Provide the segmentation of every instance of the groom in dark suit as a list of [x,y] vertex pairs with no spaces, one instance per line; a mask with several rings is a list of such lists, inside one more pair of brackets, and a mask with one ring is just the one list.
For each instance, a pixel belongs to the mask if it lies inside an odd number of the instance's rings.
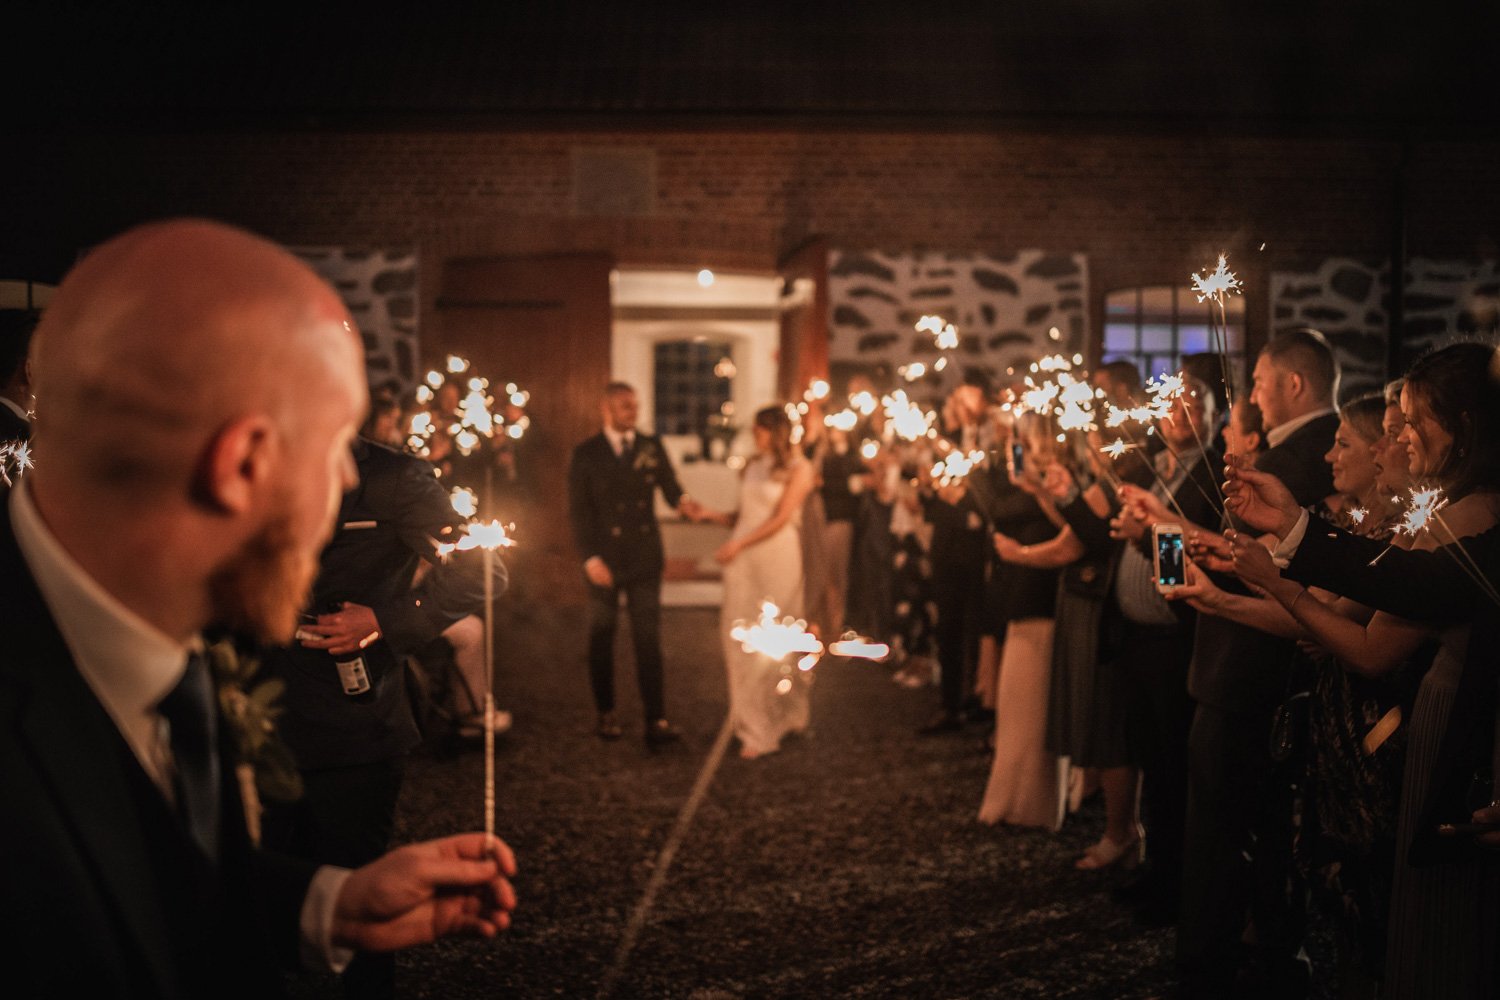
[[237,749],[266,734],[240,724],[241,692],[216,687],[201,651],[203,630],[214,622],[270,642],[289,641],[341,494],[354,484],[348,447],[366,404],[361,343],[337,295],[293,256],[252,235],[201,220],[142,226],[92,250],[63,281],[37,330],[32,352],[33,388],[41,402],[34,438],[44,459],[0,500],[0,791],[0,967],[11,995],[30,997],[266,997],[281,993],[277,964],[341,969],[356,950],[388,951],[458,933],[492,936],[508,926],[514,858],[496,838],[473,833],[402,847],[358,869],[320,868],[260,850],[252,841]]
[[660,632],[661,583],[664,565],[663,545],[653,505],[656,491],[688,518],[697,518],[700,509],[682,490],[660,439],[636,431],[640,403],[633,388],[621,381],[607,384],[601,406],[604,430],[580,443],[572,454],[569,472],[570,517],[589,592],[589,634],[588,657],[591,685],[598,714],[597,735],[609,741],[622,735],[615,713],[613,652],[620,597],[624,596],[630,619],[640,693],[645,714],[647,745],[653,748],[679,740],[681,734],[665,719]]

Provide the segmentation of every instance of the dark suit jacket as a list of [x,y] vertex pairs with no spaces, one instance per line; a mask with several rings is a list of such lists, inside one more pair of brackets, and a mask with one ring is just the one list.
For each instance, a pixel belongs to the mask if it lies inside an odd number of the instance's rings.
[[[1198,618],[1193,658],[1189,674],[1189,692],[1195,700],[1235,714],[1268,713],[1287,696],[1296,649],[1295,643],[1217,616],[1203,615]],[[1283,443],[1260,454],[1255,467],[1278,477],[1293,494],[1299,505],[1312,506],[1333,493],[1330,467],[1324,459],[1337,430],[1338,418],[1330,413],[1295,430]],[[1215,583],[1232,593],[1246,592],[1236,577],[1215,575]]]
[[[0,512],[0,628],[5,640],[0,662],[0,880],[6,903],[0,910],[0,966],[9,996],[132,997],[276,996],[282,992],[275,965],[295,966],[299,915],[314,866],[254,850],[249,843],[232,765],[224,767],[221,859],[217,869],[198,851],[77,669],[16,545],[8,514]],[[0,510],[9,498],[0,490]]]
[[[1495,741],[1495,715],[1500,692],[1500,609],[1494,606],[1458,562],[1454,551],[1421,552],[1390,549],[1374,567],[1368,563],[1386,547],[1381,541],[1357,537],[1313,517],[1285,576],[1327,589],[1372,607],[1415,620],[1449,623],[1471,620],[1472,626],[1458,688],[1434,766],[1421,820],[1413,837],[1410,859],[1413,864],[1430,864],[1471,856],[1478,850],[1465,838],[1439,838],[1434,831],[1441,822],[1469,822],[1468,786],[1476,768],[1491,766]],[[1500,581],[1500,527],[1463,541],[1465,547],[1490,582]]]
[[583,562],[598,555],[609,568],[617,584],[660,576],[665,564],[659,525],[654,510],[654,493],[659,489],[667,503],[675,507],[684,495],[665,450],[657,437],[636,432],[633,456],[617,457],[603,431],[579,444],[573,451],[569,471],[569,510],[576,546]]
[[[362,651],[373,690],[361,696],[345,695],[332,655],[296,644],[267,652],[265,664],[287,683],[279,729],[305,770],[390,760],[411,750],[420,740],[405,691],[403,657],[418,650],[458,619],[483,612],[483,555],[477,551],[453,554],[448,562],[433,567],[415,588],[411,584],[420,562],[433,556],[433,544],[463,523],[428,462],[361,439],[352,446],[361,482],[343,498],[336,533],[323,551],[308,614],[327,612],[345,600],[373,608],[383,637]],[[496,594],[504,590],[504,565],[496,558]]]

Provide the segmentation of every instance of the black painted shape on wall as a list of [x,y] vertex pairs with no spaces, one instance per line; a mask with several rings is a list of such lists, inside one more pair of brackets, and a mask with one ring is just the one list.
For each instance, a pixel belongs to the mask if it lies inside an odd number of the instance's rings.
[[1027,308],[1025,315],[1025,322],[1029,324],[1033,324],[1041,322],[1047,318],[1052,311],[1052,305],[1044,303]]
[[951,286],[943,285],[941,286],[931,286],[912,289],[908,294],[911,299],[949,299],[953,297],[953,290]]
[[900,305],[900,300],[894,295],[874,287],[862,286],[849,290],[846,294],[847,298],[854,299],[875,298],[886,302],[892,305]]
[[1060,300],[1057,304],[1057,308],[1064,311],[1081,309],[1083,305],[1082,300],[1076,297],[1071,297]]
[[955,270],[951,267],[932,269],[928,272],[927,277],[935,279],[940,278],[950,278],[956,275]]
[[414,269],[385,270],[376,275],[371,283],[375,292],[382,294],[411,291],[415,287],[416,279],[416,273]]
[[1439,336],[1449,332],[1449,324],[1445,317],[1413,317],[1406,320],[1403,325],[1403,339],[1418,338],[1423,338],[1431,336]]
[[840,257],[838,261],[829,271],[831,277],[846,277],[856,275],[867,275],[884,282],[893,282],[896,276],[891,269],[870,258],[851,254],[847,254]]
[[871,325],[870,320],[862,313],[851,306],[840,304],[834,309],[833,321],[835,325],[853,327],[857,329],[868,329]]
[[1278,299],[1296,301],[1320,295],[1322,291],[1322,287],[1316,284],[1289,287],[1278,294]]
[[1342,297],[1357,302],[1364,302],[1371,292],[1373,285],[1373,278],[1370,273],[1350,267],[1345,267],[1337,270],[1329,279],[1330,288]]
[[1070,257],[1059,255],[1049,255],[1041,258],[1026,268],[1026,275],[1031,277],[1046,278],[1056,278],[1076,275],[1080,273],[1077,265]]
[[1389,321],[1385,313],[1374,311],[1368,311],[1365,317],[1366,324],[1370,326],[1382,327]]
[[1028,333],[1017,331],[1008,331],[991,336],[986,341],[986,347],[990,350],[996,350],[1008,344],[1031,344],[1032,338]]
[[387,309],[390,316],[395,319],[407,319],[414,318],[416,314],[415,298],[403,295],[391,298],[387,303]]
[[1344,310],[1320,305],[1314,305],[1304,310],[1303,318],[1314,324],[1345,322],[1348,318],[1348,314]]
[[986,268],[974,267],[972,274],[975,283],[986,290],[1004,292],[1013,295],[1019,295],[1019,288],[1013,279],[1006,275]]
[[980,308],[985,326],[993,326],[997,317],[997,313],[994,307],[988,304],[981,304]]
[[868,333],[859,338],[857,349],[860,353],[880,350],[894,343],[900,338],[899,334],[891,332],[882,332],[878,333]]
[[1294,311],[1292,307],[1285,305],[1277,305],[1275,308],[1275,318],[1280,319],[1285,319],[1290,318],[1294,315]]

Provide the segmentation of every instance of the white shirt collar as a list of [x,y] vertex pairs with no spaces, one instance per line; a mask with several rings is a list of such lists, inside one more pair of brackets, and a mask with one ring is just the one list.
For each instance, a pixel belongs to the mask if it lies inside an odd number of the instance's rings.
[[1290,420],[1266,432],[1267,447],[1277,447],[1298,429],[1315,420],[1336,412],[1333,408],[1329,407]]
[[616,456],[621,456],[627,436],[633,439],[639,436],[634,429],[623,432],[617,431],[610,427],[605,425],[604,432]]
[[156,708],[182,677],[188,655],[196,644],[175,641],[123,605],[85,572],[44,524],[24,482],[11,492],[10,510],[17,544],[79,670],[115,722],[147,772],[170,799],[172,779],[166,725]]
[[15,401],[5,396],[0,395],[0,404],[8,408],[24,421],[29,424],[30,418],[24,407]]

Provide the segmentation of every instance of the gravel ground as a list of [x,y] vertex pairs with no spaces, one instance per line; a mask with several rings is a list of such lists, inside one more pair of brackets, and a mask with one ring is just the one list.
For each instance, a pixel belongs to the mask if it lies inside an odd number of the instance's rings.
[[[974,818],[989,766],[979,726],[957,735],[918,739],[913,730],[935,707],[936,691],[901,689],[881,664],[829,659],[817,667],[811,734],[786,741],[780,754],[747,763],[728,753],[685,837],[613,992],[616,997],[1073,997],[1143,998],[1161,995],[1170,984],[1171,931],[1140,928],[1106,893],[1109,876],[1073,870],[1072,861],[1103,830],[1100,806],[1088,805],[1058,833],[981,826]],[[666,609],[668,714],[688,736],[683,746],[652,754],[642,744],[633,672],[622,644],[617,686],[626,739],[608,745],[595,738],[577,614],[531,615],[504,623],[497,671],[500,700],[517,718],[498,750],[499,832],[517,852],[519,906],[512,931],[496,942],[448,941],[402,954],[399,969],[402,995],[433,998],[599,996],[624,932],[722,721],[726,696],[715,609]],[[482,826],[482,754],[423,754],[412,760],[401,804],[398,836],[413,840]],[[327,980],[301,980],[294,986],[299,997],[338,996]]]

